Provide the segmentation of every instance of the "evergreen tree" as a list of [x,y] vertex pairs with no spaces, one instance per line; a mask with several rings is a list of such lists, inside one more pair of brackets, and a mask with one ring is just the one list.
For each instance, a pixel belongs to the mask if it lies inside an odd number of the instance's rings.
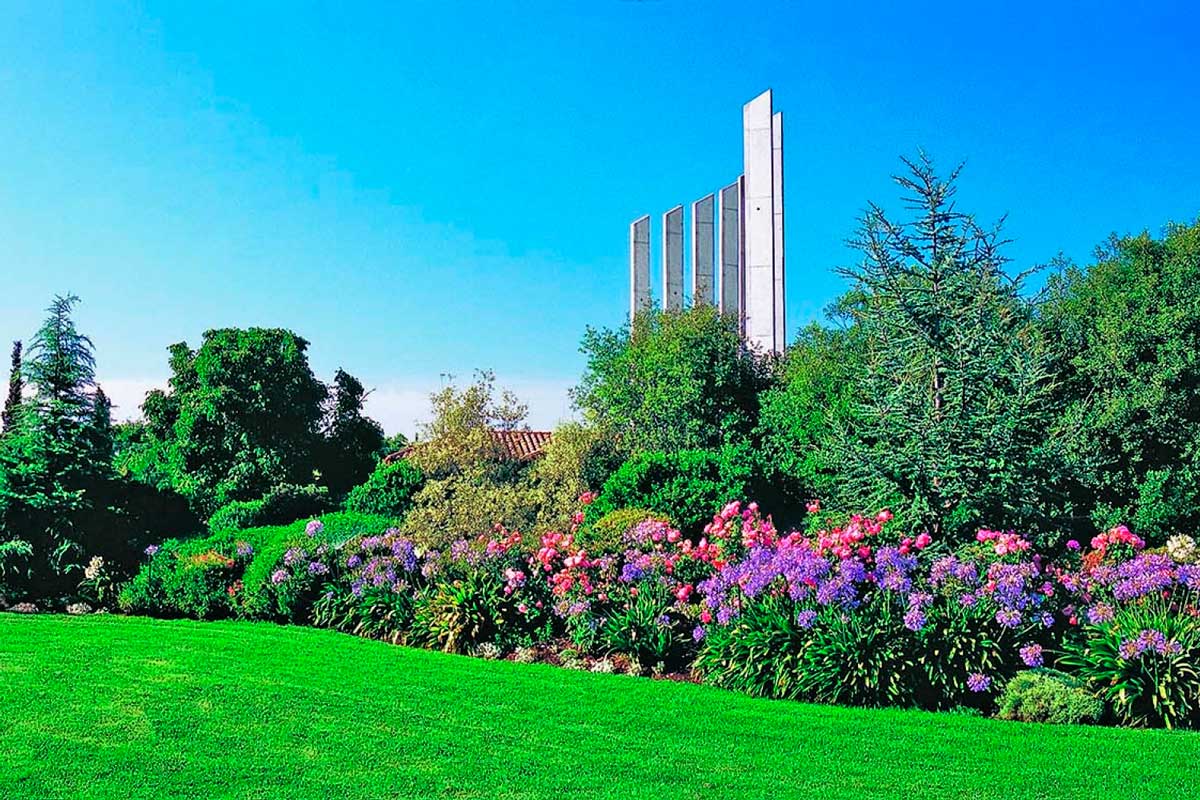
[[1058,471],[1063,461],[1053,431],[1057,421],[1052,366],[1034,318],[1034,307],[1021,293],[1022,279],[1007,276],[998,226],[986,230],[953,205],[958,169],[943,181],[924,154],[895,180],[906,192],[912,222],[895,222],[879,207],[871,204],[852,243],[864,253],[860,266],[843,270],[854,286],[838,307],[863,346],[858,407],[842,424],[834,446],[846,503],[891,506],[906,525],[938,535],[969,536],[980,526],[1018,527],[1042,533],[1054,529],[1065,478]]
[[48,595],[64,591],[72,585],[72,573],[81,568],[84,552],[84,520],[92,506],[87,490],[109,473],[109,463],[96,461],[92,431],[93,415],[94,358],[90,339],[78,332],[70,315],[79,298],[70,295],[56,297],[48,310],[47,318],[33,339],[22,369],[34,391],[32,399],[24,403],[13,430],[0,441],[0,525],[6,539],[26,541],[30,550],[26,590]]
[[7,432],[11,431],[16,422],[16,416],[21,403],[24,385],[22,374],[22,342],[18,340],[13,343],[11,358],[11,365],[8,392],[0,419],[0,430]]

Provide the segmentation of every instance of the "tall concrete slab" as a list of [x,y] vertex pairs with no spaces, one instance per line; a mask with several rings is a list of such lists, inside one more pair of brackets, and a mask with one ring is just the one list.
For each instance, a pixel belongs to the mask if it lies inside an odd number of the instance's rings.
[[744,165],[745,190],[744,194],[745,300],[746,338],[752,346],[764,352],[775,352],[779,349],[776,343],[774,197],[772,93],[768,90],[745,105],[743,109]]
[[643,312],[652,308],[650,282],[650,216],[646,215],[634,221],[630,226],[629,258],[630,262],[630,319]]
[[716,299],[714,293],[714,216],[715,196],[710,194],[692,203],[691,249],[692,261],[692,305],[716,305]]
[[662,303],[665,310],[683,310],[683,206],[678,206],[663,214],[663,298]]
[[786,348],[786,332],[784,240],[783,150],[783,112],[775,112],[772,117],[773,219],[774,285],[773,289],[774,303],[774,337],[775,347],[779,352]]
[[740,220],[740,177],[739,180],[721,189],[719,193],[719,205],[717,217],[717,238],[719,250],[719,268],[718,307],[722,314],[732,314],[740,316],[741,309],[740,298],[740,257],[741,243]]

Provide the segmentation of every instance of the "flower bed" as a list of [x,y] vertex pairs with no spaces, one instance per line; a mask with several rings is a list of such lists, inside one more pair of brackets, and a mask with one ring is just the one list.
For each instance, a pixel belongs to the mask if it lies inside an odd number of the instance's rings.
[[[628,529],[613,552],[589,552],[572,529],[529,537],[499,526],[473,540],[457,541],[444,552],[421,550],[394,530],[333,543],[323,540],[319,520],[307,525],[307,540],[283,552],[257,596],[243,599],[244,544],[229,538],[209,551],[155,552],[146,568],[204,577],[163,583],[223,593],[231,612],[244,617],[299,621],[380,639],[449,651],[591,669],[692,678],[756,695],[868,706],[913,706],[1062,721],[1104,720],[1131,725],[1194,727],[1200,720],[1200,570],[1192,540],[1177,536],[1163,552],[1148,552],[1139,538],[1122,526],[1097,536],[1086,548],[1072,541],[1060,553],[1039,553],[1017,532],[980,530],[974,542],[953,549],[927,535],[900,537],[889,532],[890,512],[852,516],[842,525],[808,533],[779,531],[754,503],[726,505],[693,541],[662,520],[647,519]],[[170,597],[145,606],[154,613],[172,613]],[[203,605],[189,595],[183,614]],[[1032,670],[1041,678],[1014,681]]]

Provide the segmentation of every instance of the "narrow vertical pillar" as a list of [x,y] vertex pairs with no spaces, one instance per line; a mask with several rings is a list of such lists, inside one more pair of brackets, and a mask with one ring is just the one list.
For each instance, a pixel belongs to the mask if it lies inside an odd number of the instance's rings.
[[772,118],[773,215],[774,255],[774,338],[776,351],[783,351],[786,347],[786,322],[785,303],[784,222],[783,168],[783,112],[775,112]]
[[630,321],[640,313],[651,309],[650,272],[649,268],[650,256],[650,218],[648,214],[630,224],[630,243],[629,247],[630,269]]
[[775,333],[775,283],[774,202],[772,93],[768,90],[745,105],[743,111],[745,193],[743,215],[745,235],[745,299],[746,337],[751,345],[764,352],[777,352]]
[[714,212],[715,198],[712,193],[692,203],[691,249],[692,257],[692,302],[694,306],[716,304],[714,292]]
[[718,306],[722,314],[740,316],[741,311],[740,296],[740,239],[740,177],[739,180],[721,189],[719,193],[719,206],[717,218],[718,230],[717,237],[719,244],[719,269]]
[[683,310],[683,206],[678,206],[663,214],[663,309],[668,310]]

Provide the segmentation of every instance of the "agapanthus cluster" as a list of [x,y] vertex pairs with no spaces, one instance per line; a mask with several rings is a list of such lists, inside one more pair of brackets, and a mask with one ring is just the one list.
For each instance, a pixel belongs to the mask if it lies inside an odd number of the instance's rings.
[[1148,654],[1167,655],[1179,654],[1182,650],[1182,645],[1174,639],[1168,639],[1163,632],[1155,629],[1145,629],[1140,631],[1136,637],[1122,640],[1118,649],[1119,656],[1127,661],[1140,658]]
[[1167,553],[1137,553],[1131,550],[1135,555],[1123,560],[1111,558],[1099,560],[1094,557],[1098,550],[1085,555],[1083,568],[1076,572],[1063,572],[1058,575],[1060,583],[1079,598],[1081,603],[1086,605],[1085,618],[1090,624],[1103,624],[1113,620],[1118,606],[1136,602],[1149,597],[1171,597],[1180,592],[1179,602],[1190,607],[1196,603],[1195,593],[1200,592],[1200,564],[1180,563]]
[[[697,586],[704,599],[706,614],[725,625],[740,613],[744,603],[764,593],[784,594],[795,602],[811,601],[815,605],[848,609],[858,607],[867,593],[878,588],[906,596],[910,613],[905,623],[918,629],[925,624],[926,595],[910,595],[918,560],[905,545],[873,548],[872,543],[892,516],[886,511],[872,517],[856,515],[844,526],[821,531],[811,538],[796,531],[780,536],[771,529],[771,536],[755,536],[741,559],[717,565],[717,571]],[[757,507],[746,507],[751,511],[751,530]]]
[[365,589],[387,589],[397,593],[408,591],[421,574],[423,561],[414,543],[392,528],[381,535],[363,537],[348,543],[343,551],[346,580],[353,594],[361,595]]

